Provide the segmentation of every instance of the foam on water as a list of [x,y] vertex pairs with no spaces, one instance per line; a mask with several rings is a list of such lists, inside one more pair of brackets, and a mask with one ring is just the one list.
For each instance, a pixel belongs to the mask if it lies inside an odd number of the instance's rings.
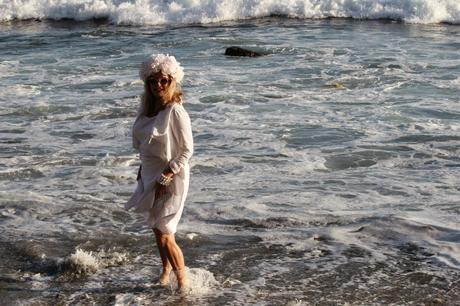
[[6,21],[16,19],[61,19],[66,18],[78,20],[86,20],[96,18],[106,18],[117,24],[134,24],[138,25],[155,24],[211,23],[223,21],[265,17],[273,15],[281,15],[296,18],[327,18],[332,17],[366,19],[378,19],[385,18],[405,21],[411,23],[438,23],[443,22],[456,24],[460,23],[460,4],[455,0],[434,1],[430,0],[390,0],[367,0],[351,1],[329,0],[325,1],[307,0],[278,1],[274,0],[266,1],[238,0],[230,2],[222,0],[180,0],[172,1],[150,0],[145,1],[135,0],[63,0],[55,1],[23,0],[9,1],[5,0],[0,5],[1,10],[0,21]]
[[[205,269],[201,268],[190,268],[186,267],[186,271],[190,286],[188,289],[187,294],[192,295],[203,295],[212,292],[213,288],[219,285],[214,276],[211,272]],[[174,293],[178,288],[177,279],[174,273],[170,273],[170,288]]]
[[392,256],[396,256],[401,249],[408,248],[417,256],[425,257],[435,261],[439,261],[455,268],[460,269],[460,247],[458,244],[458,233],[455,229],[416,222],[409,219],[388,217],[390,218],[379,218],[362,223],[354,224],[353,227],[345,227],[334,229],[330,236],[337,241],[341,241],[346,245],[356,245],[372,254],[372,258],[379,260],[385,260],[390,253],[388,248],[382,254],[376,245],[383,243],[394,247]]
[[137,305],[144,305],[148,303],[148,300],[143,296],[130,293],[125,293],[123,294],[117,294],[115,297],[115,301],[114,306]]
[[92,252],[86,252],[78,248],[75,253],[70,256],[68,264],[69,264],[70,268],[74,273],[78,275],[85,274],[94,273],[98,270],[100,265],[98,259],[94,256],[93,256]]
[[[57,271],[64,273],[66,277],[73,279],[74,278],[79,278],[100,272],[104,269],[111,267],[124,265],[129,261],[127,253],[108,249],[109,250],[101,249],[95,252],[87,251],[77,248],[74,253],[64,258],[57,258],[54,262]],[[50,259],[51,265],[53,264],[53,259]],[[47,257],[43,254],[44,261]]]
[[[187,275],[189,279],[190,285],[187,291],[182,292],[180,295],[180,299],[196,299],[213,293],[219,284],[215,279],[213,273],[201,268],[190,268],[186,267]],[[120,293],[115,295],[115,305],[147,305],[151,304],[154,300],[158,300],[158,298],[154,298],[148,292],[144,293]],[[170,284],[161,298],[165,302],[171,299],[174,299],[177,294],[177,281],[174,273],[171,273],[170,278]]]

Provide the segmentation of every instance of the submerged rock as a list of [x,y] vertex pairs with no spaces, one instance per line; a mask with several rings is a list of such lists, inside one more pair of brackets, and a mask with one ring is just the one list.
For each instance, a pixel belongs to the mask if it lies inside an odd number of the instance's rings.
[[262,56],[263,54],[253,51],[249,50],[234,46],[227,48],[225,52],[225,55],[230,56],[236,56],[255,57]]

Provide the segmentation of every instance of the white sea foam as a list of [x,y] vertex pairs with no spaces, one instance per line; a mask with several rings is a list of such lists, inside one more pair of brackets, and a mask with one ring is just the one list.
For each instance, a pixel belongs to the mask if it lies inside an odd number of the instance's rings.
[[148,303],[148,299],[142,294],[138,296],[134,294],[130,293],[126,293],[124,294],[117,294],[115,297],[115,301],[114,306],[135,305],[144,305]]
[[39,273],[33,274],[25,272],[23,276],[23,280],[27,281],[31,286],[33,289],[37,290],[41,290],[45,289],[49,287],[49,281],[53,278],[51,277],[43,275]]
[[19,61],[1,61],[0,64],[0,75],[3,77],[8,77],[17,73],[19,65]]
[[87,274],[96,272],[99,268],[100,265],[98,260],[91,252],[87,252],[77,248],[76,252],[71,255],[69,259],[69,262],[76,274]]
[[64,270],[78,276],[96,273],[102,269],[113,266],[118,266],[122,265],[128,261],[127,253],[122,253],[111,250],[105,251],[106,250],[101,250],[95,253],[77,248],[76,251],[63,261],[63,266]]
[[190,240],[192,240],[199,235],[196,233],[188,233],[187,235],[186,233],[186,238]]
[[41,92],[39,87],[38,86],[30,85],[15,85],[11,86],[8,86],[3,88],[4,94],[2,94],[1,98],[5,99],[18,98],[27,98],[34,97],[40,95]]
[[460,267],[460,248],[458,244],[458,233],[455,229],[441,226],[424,223],[405,218],[396,218],[390,217],[386,218],[376,218],[365,224],[360,227],[355,224],[352,231],[350,227],[340,228],[336,228],[331,231],[331,235],[334,240],[344,242],[345,246],[353,245],[358,246],[372,254],[373,259],[384,260],[391,251],[387,248],[385,252],[382,252],[375,246],[385,242],[386,245],[394,245],[396,251],[405,246],[411,246],[417,254],[419,253],[457,269]]
[[299,306],[306,305],[303,301],[299,299],[295,299],[295,300],[290,301],[285,305],[290,306]]
[[[187,274],[189,281],[190,286],[189,295],[202,295],[208,293],[214,287],[219,284],[214,277],[212,273],[204,269],[200,268],[186,268]],[[171,273],[171,280],[170,285],[172,290],[175,291],[178,287],[176,278],[174,274],[175,273]]]
[[153,0],[65,0],[51,1],[29,0],[18,0],[14,1],[2,0],[0,4],[0,20],[5,21],[16,19],[61,19],[66,18],[78,20],[86,20],[96,18],[106,18],[117,24],[165,24],[208,23],[279,15],[297,18],[313,18],[317,19],[333,17],[364,19],[377,19],[386,18],[400,20],[411,23],[437,23],[444,22],[456,24],[460,23],[460,3],[456,0],[442,0],[438,1],[430,0],[358,0],[354,1],[332,0],[319,1],[315,0],[297,0],[283,1],[269,0],[265,1],[243,0],[232,1],[218,0],[177,0],[173,1]]

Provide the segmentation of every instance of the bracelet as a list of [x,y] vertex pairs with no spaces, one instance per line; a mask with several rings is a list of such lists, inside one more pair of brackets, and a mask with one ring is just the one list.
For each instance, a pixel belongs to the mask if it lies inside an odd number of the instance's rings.
[[168,177],[166,176],[162,173],[160,178],[156,181],[161,185],[166,186],[170,185],[170,184],[172,181],[172,177]]

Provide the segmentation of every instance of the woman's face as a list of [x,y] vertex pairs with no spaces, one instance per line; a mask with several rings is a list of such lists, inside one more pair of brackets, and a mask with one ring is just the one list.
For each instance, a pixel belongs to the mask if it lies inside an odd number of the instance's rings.
[[165,96],[168,92],[170,86],[172,82],[172,79],[167,75],[162,74],[164,73],[158,72],[154,74],[153,74],[147,79],[148,85],[152,93],[157,95],[161,97]]

